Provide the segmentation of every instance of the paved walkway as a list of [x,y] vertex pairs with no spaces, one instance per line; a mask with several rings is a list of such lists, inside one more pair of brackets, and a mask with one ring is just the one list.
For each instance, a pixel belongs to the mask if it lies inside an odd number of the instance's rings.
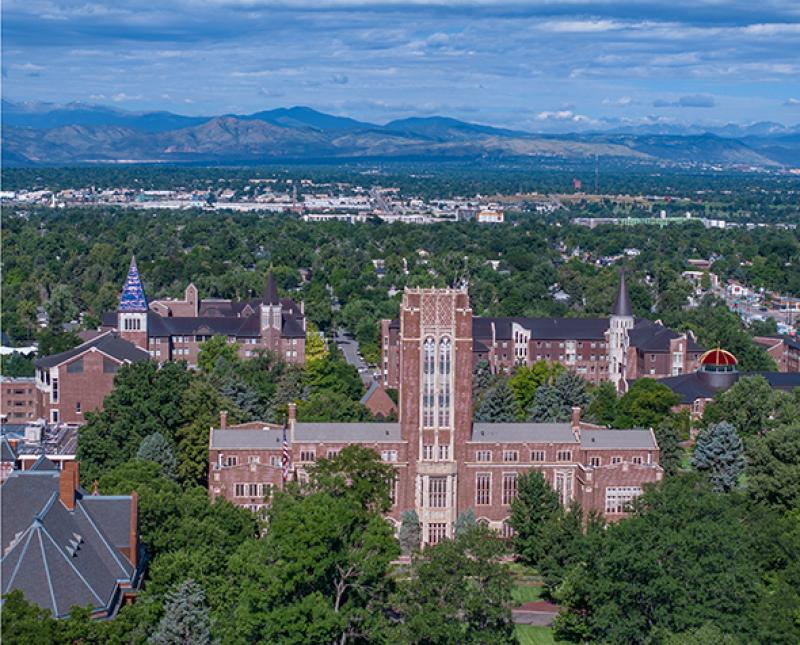
[[552,624],[555,617],[561,609],[559,606],[545,601],[537,601],[525,603],[519,607],[512,609],[512,618],[514,623],[521,624],[544,626],[548,626]]

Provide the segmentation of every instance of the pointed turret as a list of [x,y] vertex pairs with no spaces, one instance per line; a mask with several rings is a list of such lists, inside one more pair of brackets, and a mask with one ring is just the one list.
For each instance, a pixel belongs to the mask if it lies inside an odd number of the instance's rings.
[[620,278],[618,290],[614,303],[612,311],[612,316],[632,316],[632,308],[626,284],[624,267],[620,272]]
[[120,296],[119,307],[120,312],[140,313],[148,311],[148,304],[142,283],[139,274],[135,256],[132,257],[127,277]]
[[279,297],[272,270],[272,269],[269,270],[267,284],[262,296],[264,304],[275,305],[280,303]]

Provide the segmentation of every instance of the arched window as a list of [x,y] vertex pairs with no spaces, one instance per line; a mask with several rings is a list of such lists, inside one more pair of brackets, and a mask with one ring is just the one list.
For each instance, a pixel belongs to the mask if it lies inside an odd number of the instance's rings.
[[422,394],[423,398],[422,404],[423,420],[423,426],[431,428],[434,424],[434,394],[435,372],[435,343],[434,339],[429,337],[424,341],[423,348],[423,390]]
[[452,347],[450,338],[442,338],[439,344],[439,414],[438,425],[441,427],[446,427],[450,425],[451,393]]

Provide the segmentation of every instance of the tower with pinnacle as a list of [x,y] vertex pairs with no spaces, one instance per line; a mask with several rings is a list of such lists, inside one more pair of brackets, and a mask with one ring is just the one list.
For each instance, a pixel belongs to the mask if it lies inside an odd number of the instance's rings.
[[280,338],[282,327],[282,305],[278,293],[272,270],[270,269],[268,276],[267,284],[262,296],[262,301],[260,307],[260,323],[261,335],[267,340],[267,344],[271,345],[276,342]]
[[634,326],[634,319],[630,300],[627,288],[624,267],[620,272],[620,280],[610,319],[609,334],[609,379],[615,386],[619,393],[627,392],[628,386],[626,375],[627,358],[629,345],[629,330]]
[[117,323],[120,336],[143,349],[148,351],[148,303],[140,277],[135,257],[132,257],[127,276],[121,293],[117,315]]

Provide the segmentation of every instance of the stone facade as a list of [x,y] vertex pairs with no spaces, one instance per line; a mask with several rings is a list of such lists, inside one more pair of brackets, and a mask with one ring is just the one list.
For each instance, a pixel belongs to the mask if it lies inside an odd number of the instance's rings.
[[284,484],[281,464],[284,442],[290,458],[289,477],[304,480],[308,466],[320,458],[330,458],[347,445],[359,444],[373,449],[398,472],[389,519],[398,527],[404,511],[414,509],[421,520],[423,543],[434,543],[451,535],[458,515],[471,508],[478,519],[509,537],[510,529],[506,523],[520,474],[539,468],[565,504],[578,502],[585,512],[596,510],[612,521],[625,515],[629,502],[642,493],[644,486],[662,479],[658,446],[651,430],[612,430],[595,428],[580,421],[580,409],[574,409],[571,423],[472,423],[472,373],[474,358],[474,321],[466,289],[407,289],[404,293],[396,340],[399,374],[399,423],[304,423],[296,421],[292,405],[286,429],[259,423],[235,428],[220,427],[209,432],[209,496],[223,496],[237,504],[256,509],[268,504],[269,491]]

